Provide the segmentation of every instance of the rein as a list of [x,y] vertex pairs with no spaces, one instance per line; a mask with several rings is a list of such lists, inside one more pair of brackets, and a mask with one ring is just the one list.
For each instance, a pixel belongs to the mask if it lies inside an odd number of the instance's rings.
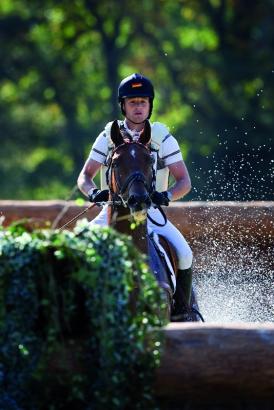
[[158,204],[156,208],[160,211],[160,212],[163,217],[164,222],[162,223],[164,224],[161,224],[156,221],[147,213],[147,218],[155,225],[161,227],[165,226],[167,222],[167,218],[166,215],[163,210],[161,206],[159,205]]
[[63,230],[68,226],[75,221],[81,216],[87,212],[87,211],[91,209],[96,205],[97,205],[97,203],[93,203],[89,205],[86,209],[82,211],[69,221],[63,225],[59,228],[57,229],[61,231]]
[[[98,203],[92,203],[85,209],[78,214],[73,218],[59,228],[56,228],[60,231],[64,230],[65,228],[74,222],[81,216],[94,207],[95,206],[100,204]],[[154,220],[147,214],[148,219],[153,223],[158,226],[163,226],[166,224],[167,220],[167,218],[164,212],[160,206],[157,206],[157,207],[161,213],[164,219],[164,224],[160,224]],[[119,217],[115,219],[119,220],[128,219],[128,216],[123,216],[125,217]],[[106,202],[109,204],[113,204],[115,202],[111,201]],[[53,229],[55,228],[54,226]]]

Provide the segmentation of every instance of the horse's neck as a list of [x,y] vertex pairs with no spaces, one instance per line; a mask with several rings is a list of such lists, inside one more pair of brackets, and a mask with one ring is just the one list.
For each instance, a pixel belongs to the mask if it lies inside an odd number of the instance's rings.
[[127,217],[129,214],[129,209],[122,207],[118,207],[116,212],[113,211],[112,207],[108,207],[108,220],[110,225],[116,230],[121,233],[126,235],[130,235],[134,244],[142,253],[146,255],[148,254],[147,233],[147,226],[146,222],[138,224],[131,230],[131,223]]

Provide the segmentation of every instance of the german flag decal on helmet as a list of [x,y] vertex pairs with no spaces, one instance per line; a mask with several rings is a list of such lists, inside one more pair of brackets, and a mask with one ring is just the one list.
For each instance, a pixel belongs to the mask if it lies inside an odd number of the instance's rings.
[[132,88],[137,88],[142,87],[143,84],[139,82],[140,83],[132,83]]

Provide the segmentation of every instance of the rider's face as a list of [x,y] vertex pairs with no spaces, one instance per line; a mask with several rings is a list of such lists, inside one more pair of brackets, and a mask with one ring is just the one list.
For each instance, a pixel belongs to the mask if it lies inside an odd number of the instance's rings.
[[125,98],[124,103],[124,109],[126,114],[126,118],[134,123],[139,123],[144,122],[147,118],[149,114],[150,106],[149,97],[135,97],[133,98]]

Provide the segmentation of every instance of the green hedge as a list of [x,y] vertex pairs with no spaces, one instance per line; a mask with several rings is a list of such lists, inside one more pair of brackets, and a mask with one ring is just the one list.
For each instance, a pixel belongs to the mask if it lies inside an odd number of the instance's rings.
[[[42,231],[28,232],[19,226],[0,231],[0,322],[1,328],[0,363],[0,409],[46,410],[65,409],[142,409],[153,408],[153,374],[160,361],[162,343],[158,329],[165,324],[165,311],[164,296],[147,267],[144,257],[137,252],[129,238],[121,235],[110,228],[89,228],[83,220],[73,231]],[[137,303],[133,302],[133,293],[137,295]],[[136,293],[136,284],[139,289]]]

